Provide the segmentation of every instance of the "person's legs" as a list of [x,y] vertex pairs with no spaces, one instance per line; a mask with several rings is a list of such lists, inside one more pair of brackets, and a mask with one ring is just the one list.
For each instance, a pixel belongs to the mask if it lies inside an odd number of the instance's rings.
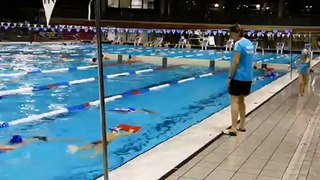
[[239,100],[238,96],[234,96],[232,95],[230,96],[231,104],[231,114],[232,122],[232,126],[230,130],[230,132],[237,132],[237,124],[239,112],[238,101]]
[[303,93],[304,93],[306,88],[307,88],[309,82],[307,81],[309,81],[309,77],[308,74],[305,74],[303,77],[303,83],[304,81],[303,88]]
[[240,130],[245,130],[245,122],[246,108],[245,101],[244,103],[245,96],[242,95],[238,97],[238,105],[240,116],[240,125],[239,130],[242,131]]
[[303,95],[304,83],[304,79],[302,75],[300,73],[299,75],[299,96],[302,96]]

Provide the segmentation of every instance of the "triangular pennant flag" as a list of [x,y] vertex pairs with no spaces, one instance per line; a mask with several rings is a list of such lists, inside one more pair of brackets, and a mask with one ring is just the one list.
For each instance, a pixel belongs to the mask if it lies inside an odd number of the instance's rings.
[[91,20],[91,6],[92,0],[90,0],[88,6],[88,20]]
[[1,26],[5,25],[4,24],[4,22],[1,22]]
[[86,32],[88,32],[89,31],[88,27],[85,27],[84,30]]
[[36,31],[39,31],[40,29],[40,27],[36,27]]
[[48,26],[51,18],[51,17],[56,1],[57,0],[43,0],[43,4],[45,12],[46,20]]
[[174,30],[172,30],[173,35],[176,31]]
[[80,32],[81,28],[80,27],[76,27],[76,31],[79,32]]
[[4,26],[4,28],[6,31],[9,27],[10,26]]
[[32,29],[32,27],[28,27],[28,30],[31,31]]
[[54,32],[55,30],[55,28],[53,27],[51,27],[51,31]]
[[55,25],[55,27],[57,30],[59,26],[57,25]]
[[96,33],[96,28],[93,28],[93,32]]
[[22,27],[23,25],[23,23],[19,23],[19,26]]
[[51,27],[51,25],[46,26],[50,29]]
[[45,25],[40,25],[41,28],[45,27],[43,26]]
[[101,30],[104,34],[106,32],[106,28],[102,27]]
[[37,25],[35,24],[33,24],[33,27],[37,27]]
[[43,30],[46,31],[47,31],[47,27],[44,27]]
[[13,24],[16,28],[17,24],[17,23],[13,23]]

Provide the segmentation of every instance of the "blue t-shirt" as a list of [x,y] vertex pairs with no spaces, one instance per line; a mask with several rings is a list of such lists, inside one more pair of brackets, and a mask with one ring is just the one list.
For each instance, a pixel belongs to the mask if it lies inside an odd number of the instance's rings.
[[[251,41],[247,39],[243,38],[236,42],[234,48],[234,52],[236,52],[240,53],[240,58],[239,65],[233,78],[234,80],[243,81],[252,81],[253,77],[253,63],[254,47]],[[233,62],[233,58],[231,64],[232,67]]]

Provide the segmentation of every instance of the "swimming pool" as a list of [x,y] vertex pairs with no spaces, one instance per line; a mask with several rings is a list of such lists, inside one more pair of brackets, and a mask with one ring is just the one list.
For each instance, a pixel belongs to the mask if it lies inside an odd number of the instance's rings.
[[[226,87],[228,72],[218,68],[214,70],[205,67],[189,66],[177,66],[170,68],[162,69],[152,64],[142,63],[118,64],[114,66],[106,66],[105,73],[110,75],[123,72],[155,69],[155,71],[106,79],[106,96],[112,96],[121,94],[123,98],[108,102],[106,109],[123,108],[144,108],[156,112],[154,115],[134,113],[130,114],[120,114],[107,112],[108,127],[114,127],[120,124],[127,124],[143,127],[140,131],[132,135],[116,139],[109,144],[109,169],[112,170],[120,166],[133,158],[186,129],[225,107],[229,105],[229,99]],[[46,136],[54,140],[47,142],[37,142],[11,152],[0,154],[2,157],[0,161],[2,166],[0,175],[0,179],[92,179],[102,173],[102,157],[90,158],[92,151],[71,154],[66,151],[69,144],[85,145],[100,138],[100,130],[99,109],[94,106],[68,113],[63,113],[58,116],[45,118],[27,123],[20,123],[0,130],[0,142],[6,142],[14,134],[20,134],[25,138],[37,135]],[[0,100],[1,109],[0,120],[9,122],[35,114],[39,114],[59,109],[78,105],[98,99],[98,81],[92,81],[66,87],[57,87],[16,95],[3,96]],[[45,74],[41,73],[33,73],[25,75],[14,81],[2,81],[3,87],[1,91],[34,86],[45,85],[93,77],[97,76],[96,68],[92,69]],[[79,66],[87,66],[89,61],[81,56],[75,57],[69,57],[73,52],[64,51],[72,62],[42,64],[36,63],[29,64],[29,68],[34,67],[41,69],[50,69]],[[56,45],[52,46],[47,45],[25,46],[20,45],[19,48],[32,48],[40,52],[46,51],[45,55],[49,55],[51,59],[45,59],[30,58],[38,62],[53,61],[59,59],[50,55],[54,49],[63,48]],[[90,46],[80,45],[70,49],[84,56],[95,50]],[[277,78],[258,79],[253,85],[252,91],[256,91]],[[23,70],[15,70],[10,67],[0,74],[23,72]],[[150,91],[150,87],[158,86],[163,84],[169,84],[170,86]],[[255,76],[263,77],[263,72],[256,71]],[[11,63],[11,59],[4,59],[1,63]],[[7,51],[13,55],[16,51]],[[178,81],[186,78],[190,81]],[[0,77],[9,80],[11,77]],[[280,76],[286,72],[278,72]],[[116,62],[107,62],[111,64]]]

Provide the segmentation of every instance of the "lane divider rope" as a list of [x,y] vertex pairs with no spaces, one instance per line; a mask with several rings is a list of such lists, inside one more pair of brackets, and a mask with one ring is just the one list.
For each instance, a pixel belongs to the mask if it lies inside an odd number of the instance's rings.
[[[54,83],[45,85],[39,85],[31,87],[15,89],[10,90],[0,91],[0,98],[6,96],[30,93],[34,92],[39,91],[57,88],[62,87],[67,87],[80,84],[92,82],[98,80],[98,77],[91,77],[89,78],[81,79],[63,82]],[[157,71],[178,67],[183,65],[180,64],[178,65],[173,65],[165,67],[161,67],[145,69],[134,71],[125,72],[114,74],[106,75],[105,74],[104,79],[110,79],[122,76],[131,76],[144,73]]]
[[[228,70],[224,69],[225,70],[221,70],[195,76],[172,81],[150,86],[143,88],[135,90],[131,90],[121,94],[109,96],[104,99],[105,102],[108,102],[117,100],[137,95],[148,92],[153,91],[159,90],[166,87],[170,87],[179,84],[211,76],[228,72]],[[90,107],[97,107],[101,104],[99,100],[94,100],[96,101],[93,101],[82,104],[71,106],[57,110],[52,111],[40,114],[33,115],[23,118],[7,122],[0,122],[0,128],[4,128],[15,125],[41,120],[41,119],[55,116],[63,114],[66,114],[78,111],[83,110]]]
[[[4,74],[0,74],[0,77],[9,77],[22,76],[30,74],[43,74],[56,73],[73,72],[79,70],[85,70],[99,67],[96,65],[91,65],[89,66],[74,66],[67,68],[54,69],[48,70],[37,70],[24,72],[18,73]],[[104,64],[104,67],[109,67],[121,65],[137,63],[142,62],[140,61],[137,61],[133,62],[126,62],[120,63]]]

